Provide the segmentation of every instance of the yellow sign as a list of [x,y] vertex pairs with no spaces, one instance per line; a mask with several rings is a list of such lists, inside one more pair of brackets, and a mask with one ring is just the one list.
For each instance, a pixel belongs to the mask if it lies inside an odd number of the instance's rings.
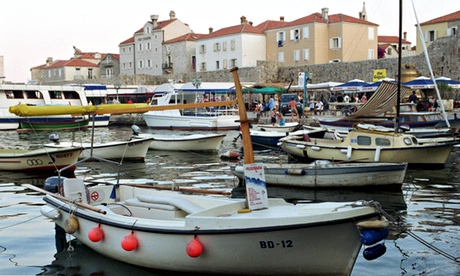
[[386,78],[386,69],[376,69],[375,71],[374,69],[373,78],[373,82],[376,82],[385,78]]

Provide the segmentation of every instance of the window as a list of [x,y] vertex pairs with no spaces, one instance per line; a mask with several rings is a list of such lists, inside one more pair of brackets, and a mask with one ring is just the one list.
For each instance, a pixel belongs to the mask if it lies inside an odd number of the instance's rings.
[[374,40],[374,28],[372,27],[368,27],[368,40]]
[[200,68],[201,71],[206,71],[206,62],[202,62]]
[[368,59],[371,60],[371,59],[375,59],[374,54],[374,49],[368,49]]
[[151,50],[151,43],[149,42],[145,45],[147,45],[147,50]]
[[93,69],[88,69],[88,77],[87,75],[88,79],[93,79]]
[[138,66],[141,70],[144,66],[143,62],[141,59],[138,64]]
[[425,38],[425,42],[433,42],[436,38],[436,30],[429,30],[431,31],[427,31]]
[[223,69],[227,69],[227,61],[225,58],[223,61]]
[[278,60],[280,63],[284,63],[284,52],[279,52],[278,55]]
[[142,51],[143,49],[143,44],[141,43],[142,44],[138,44],[138,51]]
[[219,61],[216,61],[216,70],[220,69],[219,66],[220,68],[219,64],[220,66]]
[[308,39],[309,37],[309,27],[307,26],[308,27],[303,27],[302,32],[302,38],[304,39]]
[[199,50],[200,48],[199,52],[202,54],[206,53],[206,49],[205,45],[200,45],[200,46]]
[[237,59],[231,59],[230,61],[232,69],[234,67],[237,67]]
[[309,59],[309,49],[303,49],[303,57],[304,61],[308,61]]
[[357,139],[357,144],[360,145],[367,145],[367,146],[371,145],[371,138],[367,136],[358,136]]
[[30,99],[41,99],[42,97],[41,98],[41,93],[38,91],[25,91],[26,95],[27,98]]
[[61,91],[48,91],[49,93],[50,98],[53,99],[62,99],[62,95]]
[[341,38],[339,37],[335,37],[330,39],[330,49],[340,49],[341,47]]
[[387,54],[390,55],[392,55],[392,49],[390,46],[387,50]]
[[220,43],[214,43],[214,49],[215,53],[216,51],[220,51]]
[[226,51],[227,49],[227,41],[224,41],[223,44],[223,51]]
[[78,99],[80,98],[78,93],[75,91],[64,91],[64,98],[67,99]]
[[375,141],[377,146],[391,146],[391,141],[389,139],[383,138],[376,138],[376,140]]
[[236,48],[236,43],[235,39],[232,39],[231,42],[231,50],[235,50]]
[[278,47],[282,47],[284,46],[284,42],[286,39],[286,32],[284,31],[280,31],[282,32],[277,32],[276,38],[277,44],[278,42]]
[[293,54],[294,56],[294,62],[299,62],[300,60],[300,50],[294,50]]
[[193,70],[197,69],[196,68],[196,56],[192,56],[191,61],[191,65]]
[[150,59],[148,60],[147,61],[147,67],[150,68],[152,67],[152,64]]
[[298,41],[300,37],[300,29],[292,29],[294,30],[290,30],[290,40]]
[[452,27],[447,29],[447,34],[448,36],[452,36],[457,34],[457,26]]

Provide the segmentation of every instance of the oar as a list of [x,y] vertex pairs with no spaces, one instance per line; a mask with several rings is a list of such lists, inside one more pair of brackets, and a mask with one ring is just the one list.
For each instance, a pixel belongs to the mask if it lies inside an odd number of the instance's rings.
[[48,195],[49,195],[63,201],[67,202],[72,203],[80,207],[93,211],[104,214],[106,214],[106,211],[104,211],[98,208],[96,208],[88,204],[81,202],[75,201],[66,197],[62,196],[58,194],[55,194],[30,184],[22,184],[21,186],[25,187],[32,190]]
[[[228,195],[232,194],[230,192],[222,191],[208,190],[192,188],[182,188],[176,187],[172,190],[187,193],[192,193],[211,194]],[[121,185],[125,185],[134,187],[139,188],[158,189],[159,190],[171,190],[171,188],[170,187],[160,186],[144,185],[134,184],[119,184]]]

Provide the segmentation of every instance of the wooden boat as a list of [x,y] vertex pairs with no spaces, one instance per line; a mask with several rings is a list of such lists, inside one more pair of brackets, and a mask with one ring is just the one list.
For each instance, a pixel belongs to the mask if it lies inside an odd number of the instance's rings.
[[443,167],[452,150],[452,144],[443,142],[435,143],[426,143],[421,144],[415,136],[403,133],[397,133],[376,128],[366,129],[360,128],[356,128],[348,132],[345,137],[334,139],[317,138],[297,139],[286,139],[281,142],[281,148],[294,156],[316,160],[350,161],[369,162],[406,162],[410,165],[415,166],[420,166]]
[[261,124],[255,125],[256,130],[263,131],[273,131],[285,133],[294,131],[300,128],[302,126],[297,122],[286,122],[285,125],[281,126],[277,124],[273,125],[269,124]]
[[[336,163],[325,161],[317,161],[310,164],[280,164],[274,163],[268,164],[264,164],[265,180],[268,185],[289,186],[311,188],[341,188],[378,186],[395,185],[402,185],[405,175],[407,167],[407,163]],[[242,166],[231,166],[231,172],[241,180],[244,179],[244,172]]]
[[[303,204],[291,204],[282,199],[268,198],[261,184],[254,183],[259,165],[254,163],[249,133],[249,125],[244,108],[242,91],[237,74],[237,69],[233,69],[243,135],[244,153],[247,170],[252,176],[247,180],[255,185],[247,186],[250,196],[245,199],[239,199],[181,194],[175,191],[158,191],[147,186],[125,185],[98,185],[87,187],[82,179],[64,179],[63,184],[63,194],[48,192],[31,185],[26,186],[46,193],[42,213],[93,250],[114,259],[138,266],[165,270],[197,273],[267,275],[315,274],[329,275],[334,274],[349,275],[362,245],[359,237],[366,231],[356,225],[360,222],[380,219],[380,211],[371,203],[362,201],[354,202]],[[385,239],[383,235],[376,240]],[[238,260],[237,266],[232,260]]]
[[48,121],[44,120],[39,122],[35,122],[26,120],[20,120],[20,127],[16,130],[21,132],[28,131],[45,131],[68,130],[87,130],[89,123],[89,119],[80,118],[76,119],[73,119],[65,121]]
[[[52,172],[69,166],[73,164],[77,161],[82,149],[81,147],[66,147],[64,148],[43,148],[31,150],[23,149],[0,149],[0,170],[17,171],[27,171],[48,172]],[[69,167],[70,172],[75,169],[75,167]]]
[[52,143],[43,144],[45,147],[50,148],[77,147],[84,148],[80,155],[80,159],[91,157],[91,152],[94,157],[110,160],[125,161],[133,161],[144,162],[146,156],[151,142],[153,141],[153,138],[145,137],[147,138],[132,139],[128,141],[115,141],[103,143],[79,142],[61,142],[56,140]]
[[152,138],[149,148],[155,150],[178,151],[218,151],[222,144],[223,140],[226,136],[226,134],[216,134],[211,133],[207,134],[200,134],[178,135],[145,134],[141,134],[132,137],[136,139],[141,138]]

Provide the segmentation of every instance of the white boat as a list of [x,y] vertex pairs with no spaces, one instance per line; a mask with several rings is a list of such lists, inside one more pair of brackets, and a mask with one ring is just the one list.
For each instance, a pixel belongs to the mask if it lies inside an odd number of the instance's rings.
[[[139,266],[163,270],[197,273],[260,275],[281,275],[304,274],[327,275],[350,275],[362,244],[360,237],[367,236],[366,224],[378,224],[379,229],[387,229],[376,204],[364,201],[335,203],[291,204],[282,199],[269,199],[262,185],[253,186],[248,197],[240,199],[182,194],[176,191],[159,191],[144,185],[100,185],[86,186],[82,179],[64,179],[62,194],[48,192],[31,185],[26,186],[45,193],[45,204],[41,209],[43,214],[87,246],[99,253],[120,261]],[[251,142],[249,136],[249,126],[244,107],[239,110],[243,138],[245,162],[254,170],[259,167],[253,160]],[[370,248],[385,248],[380,242],[387,235],[377,235],[371,244],[367,238],[362,239]],[[238,101],[243,106],[243,96],[236,69],[233,69]],[[377,255],[385,253],[380,250]]]
[[[402,185],[407,168],[407,163],[337,163],[326,161],[317,161],[310,164],[284,164],[278,163],[264,164],[265,179],[267,184],[271,185],[288,186],[311,188],[341,188],[378,186],[395,185]],[[244,179],[244,175],[243,166],[231,166],[231,172],[241,180]]]
[[[148,111],[142,115],[148,127],[158,129],[209,130],[230,130],[239,129],[239,123],[235,121],[239,120],[238,111],[230,107],[209,107],[205,108],[195,108],[173,109],[154,111]],[[197,92],[187,92],[174,90],[164,93],[155,93],[150,104],[152,106],[170,106],[180,104],[185,102],[189,103],[193,103],[197,97]]]
[[222,144],[223,140],[226,136],[226,134],[216,134],[211,133],[207,134],[199,134],[177,135],[148,134],[141,134],[132,137],[136,139],[141,138],[152,138],[149,148],[154,150],[177,151],[218,151]]
[[329,131],[325,128],[304,126],[303,128],[295,131],[290,132],[272,131],[266,130],[259,130],[251,129],[250,132],[251,140],[254,147],[262,148],[267,147],[273,147],[278,148],[279,140],[289,136],[301,136],[308,135],[311,137],[323,137],[328,135]]
[[[82,149],[81,147],[67,147],[63,148],[43,148],[31,150],[25,149],[0,149],[0,170],[17,171],[53,172],[71,165],[77,161]],[[73,171],[76,167],[71,167],[68,171]]]
[[103,143],[79,142],[60,142],[54,136],[53,143],[43,144],[46,148],[79,147],[84,148],[80,155],[80,160],[92,156],[99,158],[110,160],[125,161],[133,161],[144,162],[146,156],[150,145],[153,139],[148,137],[136,139],[132,139],[128,141],[115,141]]
[[[17,84],[0,84],[0,130],[13,130],[18,129],[20,125],[21,117],[12,114],[8,111],[9,107],[20,103],[32,106],[54,106],[58,107],[65,106],[84,106],[88,105],[86,96],[82,87],[74,86],[58,86]],[[32,124],[58,124],[63,122],[67,122],[73,117],[67,115],[45,116],[38,116],[28,117],[25,121]],[[95,117],[95,126],[107,126],[109,123],[110,115],[102,114]]]

